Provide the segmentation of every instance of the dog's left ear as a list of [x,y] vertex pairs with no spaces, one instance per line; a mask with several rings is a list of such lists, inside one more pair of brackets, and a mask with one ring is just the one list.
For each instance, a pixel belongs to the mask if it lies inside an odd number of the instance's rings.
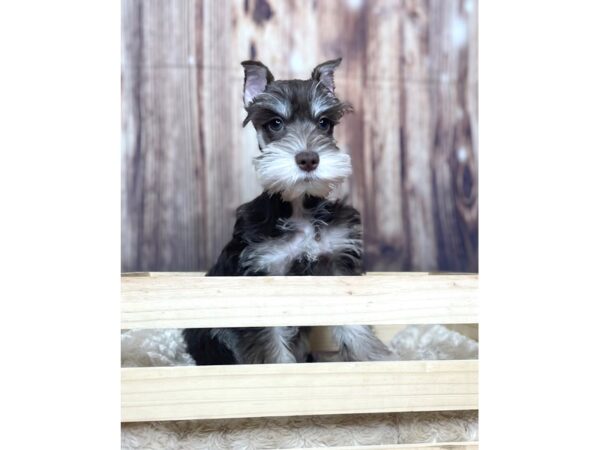
[[311,78],[316,81],[320,81],[326,88],[333,92],[335,88],[334,79],[334,72],[341,62],[343,58],[337,58],[337,59],[328,61],[318,65],[314,69],[312,73]]
[[244,82],[244,104],[247,108],[255,97],[265,91],[268,84],[275,80],[268,67],[258,61],[245,61],[241,63],[244,68],[245,77]]

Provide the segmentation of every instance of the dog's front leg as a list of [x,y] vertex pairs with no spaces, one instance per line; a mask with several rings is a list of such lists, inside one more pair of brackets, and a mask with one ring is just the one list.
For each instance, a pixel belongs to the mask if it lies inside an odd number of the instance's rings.
[[344,326],[337,326],[333,327],[332,334],[334,340],[339,346],[339,358],[343,361],[356,361],[387,360],[394,359],[393,354],[386,345],[377,338],[369,326],[359,325],[348,325]]
[[257,328],[243,329],[239,339],[238,360],[243,364],[296,363],[295,346],[298,340],[300,331],[298,327],[272,327],[270,328]]

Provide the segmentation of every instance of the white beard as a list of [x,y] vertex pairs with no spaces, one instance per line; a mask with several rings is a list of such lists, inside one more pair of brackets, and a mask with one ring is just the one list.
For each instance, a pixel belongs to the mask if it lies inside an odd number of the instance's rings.
[[311,172],[305,172],[298,167],[295,160],[295,155],[308,147],[303,142],[297,139],[288,139],[284,138],[264,146],[263,153],[253,160],[259,180],[265,190],[271,193],[280,193],[285,201],[291,201],[306,194],[322,198],[326,198],[332,190],[351,174],[352,170],[350,155],[342,153],[333,145],[329,139],[324,139],[320,145],[311,146],[311,150],[317,152],[319,156],[319,166]]

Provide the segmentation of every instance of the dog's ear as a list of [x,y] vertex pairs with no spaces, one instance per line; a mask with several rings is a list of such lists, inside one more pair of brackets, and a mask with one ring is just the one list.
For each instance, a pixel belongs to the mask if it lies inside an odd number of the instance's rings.
[[338,58],[334,60],[327,61],[315,67],[312,73],[311,78],[316,81],[320,81],[326,88],[333,92],[335,88],[334,79],[334,72],[337,67],[341,62],[343,58]]
[[258,61],[245,61],[241,63],[244,68],[244,72],[245,76],[244,81],[244,103],[246,107],[253,101],[256,96],[265,91],[268,84],[272,82],[274,78],[267,66]]

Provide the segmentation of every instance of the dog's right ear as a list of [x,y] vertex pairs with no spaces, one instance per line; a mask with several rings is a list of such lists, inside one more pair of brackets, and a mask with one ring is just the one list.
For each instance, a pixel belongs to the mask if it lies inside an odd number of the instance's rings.
[[241,63],[244,68],[245,77],[244,80],[244,104],[247,108],[255,97],[265,91],[268,84],[275,80],[267,66],[258,61],[245,61]]
[[311,78],[316,81],[321,83],[328,89],[333,93],[335,89],[334,76],[334,72],[341,62],[343,58],[337,58],[337,59],[324,62],[315,67],[311,75]]

